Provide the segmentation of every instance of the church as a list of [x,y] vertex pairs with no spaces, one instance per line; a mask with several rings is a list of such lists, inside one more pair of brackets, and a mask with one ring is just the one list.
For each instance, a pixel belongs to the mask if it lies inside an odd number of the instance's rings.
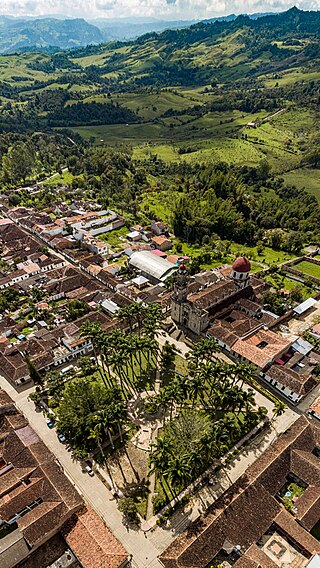
[[185,264],[180,264],[172,298],[172,305],[171,316],[173,321],[181,327],[197,335],[205,333],[219,315],[229,307],[237,303],[240,299],[253,301],[257,298],[257,294],[263,287],[263,283],[255,277],[250,277],[250,271],[251,267],[249,259],[245,257],[239,257],[235,261],[230,269],[212,271],[215,276],[215,281],[196,286],[196,276],[194,283],[190,282]]

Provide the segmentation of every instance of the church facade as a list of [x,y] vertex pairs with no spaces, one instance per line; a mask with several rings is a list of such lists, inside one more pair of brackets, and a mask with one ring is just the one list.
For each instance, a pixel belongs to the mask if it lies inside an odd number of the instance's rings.
[[215,316],[229,304],[233,303],[241,298],[254,299],[255,294],[250,282],[250,261],[245,257],[240,257],[233,263],[230,276],[221,278],[220,280],[194,292],[188,293],[188,288],[189,280],[185,264],[180,265],[172,298],[172,302],[171,317],[175,323],[197,335],[204,333],[211,323]]

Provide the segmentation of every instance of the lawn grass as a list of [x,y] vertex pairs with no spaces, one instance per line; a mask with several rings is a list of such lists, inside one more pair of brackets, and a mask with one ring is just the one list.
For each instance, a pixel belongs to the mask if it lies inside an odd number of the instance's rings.
[[185,358],[184,358],[179,355],[175,355],[174,365],[175,371],[184,376],[188,374],[188,364]]
[[257,247],[251,247],[235,243],[231,243],[230,251],[236,256],[246,255],[249,259],[260,263],[264,265],[270,265],[282,263],[292,259],[296,256],[292,254],[284,251],[277,251],[269,247],[264,247],[262,252],[258,253]]
[[270,275],[266,275],[264,279],[276,289],[280,283],[282,289],[291,291],[298,288],[302,291],[303,301],[314,295],[315,291],[313,288],[308,287],[301,283],[286,276],[279,275],[279,279],[273,275],[269,274]]
[[[68,171],[65,171],[61,174],[55,175],[50,179],[45,180],[42,184],[42,185],[47,186],[57,186],[58,184],[65,185],[71,185],[72,182],[74,178],[73,174]],[[80,175],[76,177],[82,177],[84,176]]]
[[129,230],[126,226],[107,232],[98,236],[99,239],[104,241],[108,243],[112,249],[116,252],[120,251],[122,248],[126,248],[127,244],[126,241],[122,241],[119,237],[124,237],[128,234]]
[[293,267],[309,277],[310,276],[320,279],[320,266],[317,265],[307,261],[303,261],[299,263]]
[[282,174],[286,184],[295,186],[299,189],[304,189],[316,197],[320,203],[320,169],[315,169],[299,168]]

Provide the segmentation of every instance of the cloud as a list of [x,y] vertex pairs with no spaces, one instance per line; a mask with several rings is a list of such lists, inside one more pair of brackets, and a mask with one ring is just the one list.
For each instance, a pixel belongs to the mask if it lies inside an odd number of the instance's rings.
[[83,17],[87,18],[100,17],[119,17],[140,16],[162,18],[198,19],[234,13],[249,13],[271,11],[282,11],[295,5],[302,9],[320,9],[320,0],[92,0],[88,2],[88,0],[1,0],[0,10],[1,14],[20,16],[35,16],[51,14],[62,14],[72,17]]

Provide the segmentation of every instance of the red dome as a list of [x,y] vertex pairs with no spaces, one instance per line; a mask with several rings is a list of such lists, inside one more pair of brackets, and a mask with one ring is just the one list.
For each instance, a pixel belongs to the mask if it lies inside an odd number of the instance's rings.
[[250,261],[245,257],[240,257],[236,259],[232,266],[232,269],[237,272],[241,273],[245,273],[250,272],[251,266]]

